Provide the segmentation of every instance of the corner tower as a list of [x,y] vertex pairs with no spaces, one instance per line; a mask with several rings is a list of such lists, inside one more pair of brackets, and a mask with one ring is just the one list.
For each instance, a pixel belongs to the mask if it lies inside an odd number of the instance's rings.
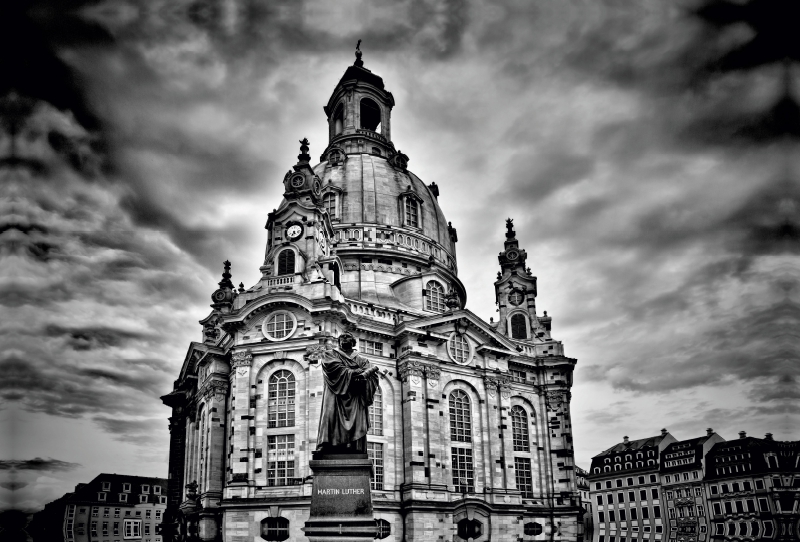
[[536,317],[537,279],[526,266],[527,252],[520,248],[513,225],[513,219],[509,218],[506,222],[506,239],[504,243],[504,251],[499,254],[498,258],[501,269],[494,285],[499,314],[497,331],[513,339],[532,342],[545,340],[549,337],[551,317]]

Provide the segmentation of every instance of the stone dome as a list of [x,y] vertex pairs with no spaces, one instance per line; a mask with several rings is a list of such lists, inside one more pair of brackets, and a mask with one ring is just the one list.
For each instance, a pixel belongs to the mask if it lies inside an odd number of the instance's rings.
[[[351,154],[334,166],[327,161],[321,162],[313,168],[316,175],[321,179],[324,189],[340,189],[341,201],[332,220],[335,229],[339,229],[349,224],[388,226],[407,229],[416,237],[421,236],[445,251],[455,264],[455,245],[445,217],[437,201],[437,187],[428,187],[412,172],[395,167],[385,157],[366,154]],[[414,197],[419,203],[418,227],[409,226],[405,220],[404,197]]]

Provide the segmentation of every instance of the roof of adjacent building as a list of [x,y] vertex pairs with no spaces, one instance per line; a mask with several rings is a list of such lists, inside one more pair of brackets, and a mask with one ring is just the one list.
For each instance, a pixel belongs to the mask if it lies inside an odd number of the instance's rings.
[[[130,484],[129,495],[142,495],[142,485],[148,485],[147,503],[159,503],[158,497],[167,495],[167,479],[155,477],[146,477],[120,474],[102,473],[86,484],[78,484],[73,493],[69,494],[68,501],[94,502],[107,505],[112,504],[116,505],[135,504],[140,504],[140,498],[129,499],[125,503],[116,498],[121,493],[125,493],[123,484]],[[100,501],[97,494],[102,492],[106,492],[109,496],[106,501]],[[108,490],[103,490],[103,483],[110,484]],[[155,493],[154,487],[157,486],[161,488],[159,493]]]
[[629,440],[627,443],[623,441],[607,449],[594,457],[594,458],[603,457],[607,455],[612,455],[617,453],[651,447],[657,447],[661,441],[665,438],[665,434],[655,436],[636,440]]
[[[696,438],[670,443],[661,451],[660,472],[666,472],[679,471],[689,469],[696,469],[702,464],[703,454],[703,445],[712,435],[705,435]],[[670,455],[679,453],[684,450],[692,450],[694,454],[687,454],[687,457],[677,457],[671,458]],[[675,465],[668,465],[668,463],[677,459],[690,459],[691,457],[692,461],[687,463]]]
[[[715,444],[708,452],[706,456],[706,479],[725,479],[762,474],[797,471],[797,462],[800,455],[800,441],[774,441],[769,433],[767,438],[744,437]],[[771,465],[767,459],[768,455],[776,458]]]

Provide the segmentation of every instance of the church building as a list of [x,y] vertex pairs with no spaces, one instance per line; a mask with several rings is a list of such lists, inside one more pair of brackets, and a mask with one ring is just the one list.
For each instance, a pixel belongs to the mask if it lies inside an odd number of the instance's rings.
[[551,337],[551,318],[536,312],[537,283],[509,218],[494,286],[499,317],[486,322],[465,308],[467,293],[458,276],[457,233],[440,209],[437,183],[426,184],[409,169],[409,157],[396,149],[391,137],[393,98],[382,78],[365,67],[358,49],[355,64],[347,68],[324,107],[330,137],[317,165],[312,166],[308,140],[302,140],[297,163],[283,176],[284,200],[266,218],[267,242],[260,280],[252,285],[235,287],[228,261],[197,340],[191,343],[172,392],[161,399],[171,408],[168,504],[163,533],[176,540],[243,542],[306,539],[302,529],[308,517],[312,484],[309,460],[316,447],[323,386],[320,352],[346,330],[357,338],[359,352],[380,369],[380,384],[371,407],[367,450],[373,463],[372,492],[377,538],[389,541],[582,541],[581,499],[576,483],[570,410],[570,391],[576,360],[565,356],[562,343]]

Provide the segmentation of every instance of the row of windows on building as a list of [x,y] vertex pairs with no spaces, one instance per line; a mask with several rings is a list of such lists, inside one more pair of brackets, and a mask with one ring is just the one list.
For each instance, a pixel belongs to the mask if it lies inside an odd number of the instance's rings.
[[[108,500],[109,493],[105,492],[97,492],[97,500],[103,502],[109,501]],[[118,493],[117,498],[118,502],[123,503],[128,503],[128,493]],[[145,503],[149,502],[149,495],[145,494],[139,494],[138,503]],[[162,496],[157,496],[157,502],[163,504],[167,503],[166,496],[160,495]]]
[[[598,538],[598,542],[627,542],[627,538],[623,536],[618,537],[615,535],[607,536],[601,533]],[[642,528],[641,532],[648,533],[653,532],[652,527],[645,524]],[[663,526],[659,525],[655,526],[655,533],[663,533]],[[640,532],[639,527],[635,526],[631,528],[631,532]],[[631,538],[631,542],[633,542],[637,540],[633,534],[634,538]]]
[[697,480],[701,477],[699,471],[694,471],[690,472],[677,473],[673,475],[664,475],[664,483],[671,483],[674,479],[674,483],[677,483],[681,481],[681,476],[683,481],[690,481],[690,477],[693,480]]
[[[647,489],[641,489],[638,493],[638,499],[635,491],[628,491],[627,494],[628,499],[627,502],[632,503],[648,500],[648,494]],[[608,493],[606,494],[600,494],[596,495],[596,501],[598,505],[609,504],[615,504],[615,498],[614,493]],[[650,498],[654,501],[658,500],[659,496],[658,488],[650,488]],[[616,498],[616,503],[621,504],[626,502],[624,492],[618,492]]]
[[714,502],[711,504],[714,515],[722,515],[724,507],[724,513],[730,515],[734,513],[754,513],[758,511],[762,512],[770,512],[769,503],[767,499],[762,497],[757,499],[758,501],[758,510],[756,508],[756,503],[755,499],[744,499],[732,501]]
[[606,523],[606,517],[609,523],[618,522],[624,522],[629,520],[634,521],[642,520],[661,519],[661,507],[658,505],[653,505],[651,514],[651,507],[646,506],[626,508],[620,508],[616,510],[610,509],[603,511],[598,511],[598,517],[599,523]]
[[[474,493],[474,466],[472,444],[473,431],[470,399],[464,391],[456,389],[449,395],[448,404],[450,419],[451,465],[453,485],[458,493]],[[302,482],[295,474],[295,438],[293,434],[267,436],[266,478],[268,486],[292,485]],[[289,371],[281,370],[272,375],[276,382],[270,381],[271,398],[275,403],[276,412],[268,417],[270,427],[294,427],[294,413],[289,414],[288,406],[293,404],[294,393],[289,391],[294,378]],[[529,418],[524,408],[515,404],[510,411],[512,423],[512,439],[514,452],[530,452]],[[531,461],[529,456],[514,457],[517,487],[526,498],[533,498],[534,494]],[[384,452],[383,443],[368,441],[368,455],[373,462],[374,470],[371,489],[380,490],[384,488]],[[370,422],[369,435],[383,435],[383,396],[379,387],[369,410]],[[257,450],[255,458],[262,457]]]
[[[161,519],[162,509],[135,509],[137,510],[126,509],[124,513],[125,516],[132,516],[141,517],[144,510],[144,518],[149,520],[152,516],[157,520]],[[107,518],[111,517],[111,507],[104,507],[102,510],[102,517]],[[100,517],[100,507],[92,507],[92,517]],[[114,508],[113,513],[113,517],[117,518],[121,517],[122,512],[122,508]],[[87,509],[82,507],[78,509],[78,514],[86,514]],[[71,507],[67,514],[74,514],[74,506]]]
[[[762,529],[759,521],[738,521],[740,522],[714,523],[715,530],[714,534],[720,536],[742,536],[770,538],[773,536],[774,528],[772,521],[763,521],[763,536],[761,533]],[[701,526],[703,529],[705,526]]]
[[[605,488],[609,489],[613,487],[623,487],[623,485],[632,486],[645,484],[648,479],[650,483],[658,483],[658,478],[656,474],[651,474],[648,476],[629,477],[624,480],[625,484],[623,484],[623,479],[617,479],[612,482],[611,480],[605,480]],[[595,482],[595,489],[599,490],[603,489],[603,482]]]

